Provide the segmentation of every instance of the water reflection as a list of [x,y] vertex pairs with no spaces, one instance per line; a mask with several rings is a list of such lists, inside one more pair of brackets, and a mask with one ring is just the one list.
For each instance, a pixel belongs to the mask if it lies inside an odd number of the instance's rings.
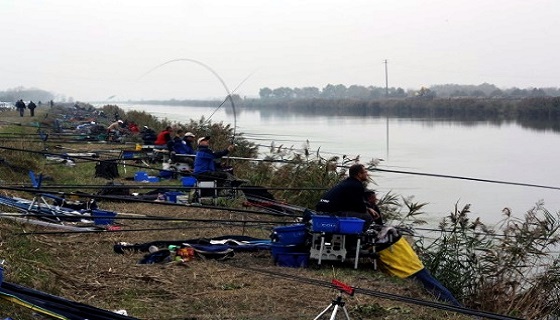
[[[236,108],[238,132],[262,146],[279,145],[292,146],[297,149],[309,144],[310,150],[318,150],[325,158],[334,155],[354,157],[359,156],[363,163],[375,158],[383,158],[380,168],[466,177],[560,187],[560,171],[556,160],[559,155],[560,136],[557,132],[559,126],[548,121],[527,120],[523,123],[498,117],[489,120],[475,117],[458,120],[454,117],[440,115],[432,117],[411,118],[393,115],[387,118],[383,115],[360,111],[357,115],[310,112],[290,113],[281,107],[262,110]],[[454,209],[455,205],[461,207],[470,202],[474,216],[481,216],[485,222],[497,222],[502,218],[502,208],[509,207],[514,215],[521,216],[542,198],[547,209],[554,212],[560,209],[560,199],[558,190],[454,179],[381,172],[372,173],[376,184],[371,186],[383,194],[391,191],[406,197],[413,196],[419,201],[430,203],[425,209],[434,223]],[[153,113],[161,117],[185,123],[211,114],[216,107],[187,107],[135,105],[134,108]],[[211,119],[215,122],[233,123],[232,109],[224,105]]]

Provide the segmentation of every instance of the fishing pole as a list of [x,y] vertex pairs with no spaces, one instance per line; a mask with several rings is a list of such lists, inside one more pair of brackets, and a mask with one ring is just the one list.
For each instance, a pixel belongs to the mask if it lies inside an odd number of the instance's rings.
[[230,103],[232,108],[234,119],[234,125],[232,139],[231,143],[233,144],[235,138],[237,125],[236,112],[235,105],[230,91],[228,87],[222,78],[218,75],[219,74],[206,64],[194,59],[186,58],[180,58],[178,59],[173,59],[156,66],[140,76],[138,79],[139,80],[148,74],[165,65],[176,62],[183,61],[191,62],[199,65],[205,68],[209,71],[220,81],[227,93],[226,98],[230,100]]
[[[236,92],[256,71],[256,70],[251,73],[237,85],[232,92],[232,94]],[[210,121],[210,120],[215,113],[216,112],[219,110],[228,99],[227,96],[218,107],[211,113],[206,122]]]
[[[194,204],[185,204],[160,201],[127,198],[124,201],[134,203],[144,203],[167,206],[172,206],[184,208],[195,208],[208,209],[232,212],[240,213],[244,213],[263,214],[281,217],[298,217],[298,215],[294,215],[286,213],[281,214],[251,210],[231,208],[222,207],[218,206],[213,206]],[[117,201],[123,201],[123,197],[121,196],[97,195],[85,193],[80,193],[80,196],[96,199],[101,199]],[[33,188],[12,188],[4,187],[0,186],[0,189],[28,192],[33,194],[37,194],[46,193],[39,189]],[[67,194],[70,195],[77,195],[75,194]]]
[[[507,320],[522,320],[521,318],[511,317],[493,313],[466,308],[442,303],[407,297],[405,296],[368,289],[360,288],[353,288],[355,293],[358,293],[374,297],[396,301],[428,307],[470,315],[478,317],[482,317],[490,319]],[[223,263],[229,266],[248,271],[260,273],[290,281],[329,288],[338,290],[340,288],[329,282],[322,280],[312,279],[300,276],[277,272],[259,268],[253,268],[246,265],[240,265],[233,262],[228,262],[224,261]]]
[[447,175],[428,173],[417,172],[392,170],[376,168],[371,168],[367,171],[377,171],[391,173],[404,174],[424,176],[443,178],[447,178],[463,180],[467,180],[481,182],[494,183],[501,184],[522,186],[540,188],[549,189],[560,190],[560,187],[533,184],[514,182],[495,180],[466,177],[461,176]]

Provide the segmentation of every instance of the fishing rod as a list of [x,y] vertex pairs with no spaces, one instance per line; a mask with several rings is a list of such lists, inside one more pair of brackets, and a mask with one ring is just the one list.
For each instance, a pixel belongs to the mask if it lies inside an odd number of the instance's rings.
[[[297,215],[293,215],[285,213],[281,214],[251,210],[231,208],[222,207],[218,206],[213,206],[192,204],[188,205],[186,204],[149,200],[127,198],[124,201],[134,203],[144,203],[167,206],[172,206],[184,208],[195,208],[208,209],[232,212],[241,213],[263,214],[281,217],[300,217]],[[85,193],[80,193],[80,196],[89,198],[98,199],[110,200],[117,201],[123,201],[123,197],[121,196],[97,195]],[[12,188],[0,186],[0,189],[15,191],[19,191],[28,192],[34,194],[39,194],[46,193],[36,188]],[[62,194],[71,196],[75,196],[77,194],[68,194],[62,193]]]
[[[144,183],[142,184],[116,184],[94,185],[73,184],[57,185],[41,185],[40,189],[43,190],[72,189],[91,189],[95,190],[116,189],[174,189],[187,190],[200,189],[200,187],[192,186],[185,186],[174,184],[161,184],[153,185]],[[235,188],[235,190],[242,191],[262,190],[263,188],[267,190],[296,191],[315,191],[326,190],[329,188],[321,187],[300,187],[296,188],[288,187],[273,187],[251,186],[243,186]],[[12,188],[18,188],[25,187],[32,188],[32,186],[27,186],[24,184],[5,184],[0,186],[0,190],[5,187]],[[215,187],[212,189],[225,190],[229,190],[233,187]],[[80,194],[72,194],[76,196]]]
[[[395,294],[387,293],[375,290],[360,288],[353,288],[354,292],[365,295],[380,298],[428,307],[442,310],[455,312],[463,314],[491,319],[504,320],[522,320],[521,318],[511,317],[503,315],[482,311],[436,302],[413,298]],[[255,272],[278,278],[285,280],[317,286],[340,290],[340,287],[333,284],[333,283],[322,280],[312,279],[300,276],[277,272],[260,268],[253,268],[246,265],[241,265],[231,262],[224,261],[223,264],[233,267],[248,271]]]
[[220,81],[227,93],[226,98],[230,100],[230,103],[232,108],[234,119],[234,125],[232,138],[231,142],[233,145],[236,133],[237,124],[235,104],[234,103],[231,92],[226,84],[222,78],[218,75],[219,74],[206,64],[194,59],[186,58],[180,58],[178,59],[173,59],[156,66],[140,76],[138,79],[139,80],[148,74],[152,72],[161,67],[171,63],[182,61],[191,62],[199,65],[205,68],[209,71]]
[[[261,220],[253,220],[221,219],[214,219],[192,218],[182,218],[165,216],[141,215],[138,216],[120,215],[117,211],[117,215],[113,219],[122,220],[153,221],[164,222],[174,222],[209,223],[250,223],[273,224],[284,224],[291,223],[284,220],[269,220],[265,221]],[[106,218],[106,215],[96,215],[93,210],[91,213],[79,215],[80,214],[70,215],[59,214],[23,213],[2,213],[0,217],[31,217],[42,218],[46,217],[51,218],[74,218],[78,217],[87,218]],[[262,213],[260,212],[252,211],[255,213]]]
[[[256,71],[256,70],[251,73],[237,85],[232,92],[232,94],[236,92]],[[212,117],[224,104],[228,99],[227,96],[218,107],[211,113],[206,122],[210,121]]]
[[404,174],[424,176],[443,178],[447,178],[463,180],[468,180],[472,181],[492,183],[501,184],[522,186],[540,188],[549,189],[560,190],[560,187],[533,184],[514,182],[495,180],[484,179],[468,177],[450,175],[446,175],[438,174],[417,172],[392,170],[376,168],[366,169],[369,171],[375,171],[391,173]]
[[[115,233],[140,232],[151,231],[169,231],[174,230],[207,229],[215,229],[216,226],[194,226],[192,227],[180,227],[158,228],[132,229],[120,229],[116,230],[114,229],[110,230],[106,229],[92,230],[62,231],[58,231],[48,232],[49,231],[41,232],[24,232],[15,234],[19,236],[36,235],[55,235],[76,234],[99,233],[108,233],[106,232]],[[234,225],[246,228],[256,228],[261,225],[247,225],[249,226],[241,225]]]

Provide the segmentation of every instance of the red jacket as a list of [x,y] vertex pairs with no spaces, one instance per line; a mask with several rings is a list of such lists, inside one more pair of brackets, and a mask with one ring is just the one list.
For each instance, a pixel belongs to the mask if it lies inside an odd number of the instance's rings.
[[167,145],[167,142],[172,139],[171,138],[170,131],[164,130],[158,134],[155,142],[153,143],[156,145]]

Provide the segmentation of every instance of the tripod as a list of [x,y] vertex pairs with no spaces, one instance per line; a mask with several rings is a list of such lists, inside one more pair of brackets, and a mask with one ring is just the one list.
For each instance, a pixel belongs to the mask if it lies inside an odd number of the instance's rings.
[[339,309],[340,307],[344,311],[345,317],[347,320],[351,320],[350,319],[349,315],[345,306],[345,302],[343,301],[342,300],[342,291],[341,291],[339,296],[334,300],[332,300],[331,304],[320,313],[314,320],[318,320],[330,310],[332,309],[330,320],[335,320]]

